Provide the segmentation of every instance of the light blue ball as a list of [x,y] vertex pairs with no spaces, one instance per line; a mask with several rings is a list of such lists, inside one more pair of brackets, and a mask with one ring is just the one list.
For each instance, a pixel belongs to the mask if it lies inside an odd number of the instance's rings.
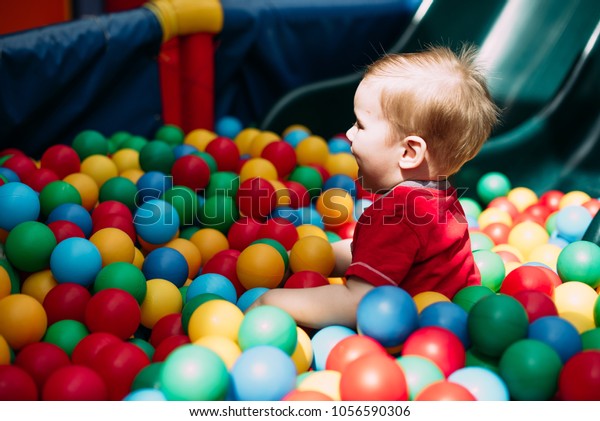
[[571,205],[560,209],[556,215],[556,229],[559,236],[570,242],[581,240],[592,220],[592,217],[590,213],[585,207],[578,205]]
[[0,186],[0,228],[9,231],[17,225],[23,222],[30,221],[36,221],[40,213],[40,203],[38,195],[32,188],[21,182],[10,182]]
[[345,153],[351,153],[351,144],[347,141],[343,139],[337,138],[332,138],[328,143],[329,150],[330,154]]
[[269,290],[269,288],[261,287],[256,287],[247,290],[241,294],[237,301],[237,305],[240,310],[244,312],[263,294]]
[[0,176],[1,176],[5,177],[8,182],[20,182],[20,179],[18,175],[12,170],[8,168],[0,166]]
[[75,283],[87,287],[91,286],[102,267],[102,258],[100,252],[92,242],[87,239],[76,237],[72,237],[64,240],[57,244],[52,253],[50,259],[50,269],[53,276],[58,283]]
[[142,271],[146,279],[162,279],[167,280],[179,288],[185,284],[189,273],[189,267],[185,258],[179,251],[169,247],[159,247],[147,254],[142,264]]
[[140,205],[135,213],[133,222],[137,233],[143,240],[151,244],[163,244],[174,238],[180,225],[180,218],[173,206],[161,199],[152,199]]
[[313,350],[313,358],[312,367],[316,370],[324,370],[325,368],[327,359],[334,346],[343,339],[349,336],[357,334],[354,330],[343,326],[336,325],[333,325],[322,328],[311,337],[311,342]]
[[64,203],[53,209],[48,216],[46,223],[48,224],[59,220],[72,222],[79,227],[88,239],[92,234],[93,228],[93,221],[90,213],[81,205],[73,203]]
[[144,389],[139,389],[132,392],[125,396],[124,401],[165,401],[167,400],[163,392],[157,389],[147,388],[142,388]]
[[206,273],[195,278],[189,285],[186,292],[186,302],[201,294],[208,293],[213,293],[234,304],[237,302],[237,292],[232,282],[226,277],[220,274],[214,273]]
[[221,136],[233,139],[236,137],[243,128],[243,124],[238,118],[231,116],[223,116],[216,121],[215,126],[215,133]]
[[238,401],[279,401],[296,387],[296,367],[291,357],[279,348],[268,345],[259,345],[246,350],[238,357],[231,370],[231,396]]
[[456,370],[448,376],[448,381],[459,384],[466,388],[475,397],[477,401],[509,401],[509,395],[508,389],[504,381],[500,376],[488,369],[483,367],[470,366]]
[[373,201],[369,199],[363,198],[364,199],[360,199],[356,200],[354,208],[354,218],[357,222],[360,217],[364,211],[366,209],[370,206],[372,205]]
[[354,197],[356,197],[357,191],[356,184],[352,178],[344,174],[335,174],[328,178],[323,185],[323,191],[333,188],[337,188],[342,189],[350,193]]
[[296,148],[299,143],[306,138],[310,136],[310,134],[305,131],[306,130],[297,129],[289,132],[284,136],[283,140],[290,144],[292,147]]

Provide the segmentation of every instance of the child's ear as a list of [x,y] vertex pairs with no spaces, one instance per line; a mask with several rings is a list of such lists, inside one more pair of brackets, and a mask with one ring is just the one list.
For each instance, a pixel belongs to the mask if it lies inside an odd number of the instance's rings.
[[402,144],[402,151],[399,163],[400,169],[413,169],[420,166],[425,158],[427,149],[427,145],[424,139],[418,136],[411,135],[403,139]]

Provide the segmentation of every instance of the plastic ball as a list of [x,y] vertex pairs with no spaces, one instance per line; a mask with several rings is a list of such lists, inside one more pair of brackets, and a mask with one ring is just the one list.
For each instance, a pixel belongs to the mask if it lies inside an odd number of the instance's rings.
[[503,260],[498,254],[490,250],[478,250],[473,253],[475,263],[481,276],[481,284],[489,288],[495,292],[499,291],[506,274]]
[[97,332],[95,333],[91,333],[80,341],[75,347],[71,355],[71,359],[74,364],[88,366],[92,366],[93,362],[101,349],[112,343],[118,343],[122,340],[110,333],[106,332]]
[[427,358],[415,355],[399,356],[396,360],[402,369],[407,385],[409,394],[408,399],[410,400],[414,400],[421,390],[435,382],[445,379],[445,377],[441,370],[434,362]]
[[312,167],[308,166],[299,165],[292,171],[287,180],[293,181],[299,183],[305,187],[311,199],[312,198],[317,197],[321,192],[323,184],[323,179],[319,171]]
[[54,249],[50,257],[50,268],[55,279],[60,283],[72,282],[88,287],[92,285],[96,276],[102,267],[102,258],[98,249],[90,240],[74,237],[65,240],[58,244]]
[[320,392],[314,391],[301,391],[296,389],[293,390],[281,399],[283,401],[332,401],[333,399],[325,394]]
[[65,239],[74,237],[85,238],[85,235],[79,226],[78,226],[72,222],[59,220],[47,224],[56,238],[56,242],[59,243]]
[[486,204],[490,202],[497,197],[506,196],[512,188],[510,181],[506,175],[498,172],[490,172],[485,174],[479,179],[476,187],[479,198]]
[[581,205],[586,202],[592,198],[587,193],[577,190],[573,190],[575,191],[570,191],[564,194],[560,199],[558,206],[559,210],[569,206],[576,206]]
[[95,232],[89,239],[98,249],[102,258],[102,266],[106,266],[112,263],[119,262],[132,263],[135,254],[134,244],[130,237],[124,232],[116,228],[105,228]]
[[551,347],[545,343],[534,339],[521,339],[510,345],[500,357],[499,366],[499,374],[505,382],[512,400],[550,400],[556,393],[560,374],[562,367],[562,363],[557,352]]
[[261,287],[256,287],[247,290],[240,295],[236,303],[239,309],[244,312],[256,301],[256,299],[269,290],[269,288]]
[[59,221],[68,221],[73,223],[79,227],[87,239],[92,234],[93,228],[93,219],[89,212],[83,206],[76,204],[68,203],[57,206],[48,216],[47,221],[48,224]]
[[179,127],[175,125],[171,124],[162,125],[155,133],[154,136],[155,139],[161,140],[172,146],[178,145],[182,143],[184,139],[184,134],[183,130]]
[[236,268],[236,273],[241,284],[247,289],[259,287],[273,288],[279,285],[283,279],[285,272],[285,262],[278,250],[269,244],[257,243],[249,246],[242,251],[237,259]]
[[242,353],[242,351],[236,342],[223,336],[213,335],[215,336],[203,336],[193,343],[202,346],[212,350],[221,358],[226,365],[228,370],[231,370],[237,360]]
[[177,286],[168,280],[162,279],[149,279],[147,282],[147,293],[140,307],[141,313],[141,324],[146,327],[151,329],[161,318],[168,314],[181,312],[183,305],[183,299]]
[[258,238],[258,233],[262,223],[254,219],[246,216],[242,216],[232,224],[227,234],[228,243],[231,248],[236,250],[241,251]]
[[528,338],[538,340],[545,343],[553,348],[558,354],[563,364],[577,353],[582,351],[582,341],[579,333],[575,327],[568,321],[558,316],[548,316],[539,318],[530,324],[528,332]]
[[182,315],[178,313],[173,313],[164,316],[156,322],[149,337],[148,341],[150,345],[156,348],[162,341],[171,336],[179,335],[183,335],[185,334],[182,323]]
[[238,334],[238,341],[241,349],[244,351],[250,348],[262,345],[267,345],[277,347],[287,354],[291,356],[297,345],[297,334],[296,323],[292,317],[283,310],[272,306],[262,306],[250,310],[245,316],[241,323]]
[[13,350],[18,350],[31,343],[40,341],[46,332],[47,328],[47,316],[41,303],[34,298],[23,294],[13,294],[0,299],[0,334],[10,346]]
[[269,161],[275,166],[279,178],[283,179],[289,175],[297,165],[297,161],[296,152],[293,147],[287,142],[272,142],[265,146],[261,153],[260,157]]
[[201,228],[190,237],[190,241],[196,245],[199,250],[204,262],[208,262],[214,256],[221,251],[229,249],[229,242],[226,235],[220,231],[213,228]]
[[31,274],[22,282],[20,290],[21,293],[35,298],[38,302],[43,303],[49,291],[56,287],[58,284],[49,269],[36,272]]
[[409,335],[402,348],[402,356],[415,355],[430,359],[438,366],[446,377],[456,370],[465,366],[465,348],[460,339],[453,333],[447,329],[435,326],[428,326],[416,330]]
[[574,325],[580,333],[596,327],[594,320],[594,308],[598,295],[594,289],[585,283],[574,281],[570,281],[562,284],[556,287],[554,293],[554,300],[559,316],[566,319]]
[[285,141],[289,143],[295,148],[299,142],[307,137],[311,135],[311,131],[305,126],[301,125],[294,125],[287,127],[282,134]]
[[568,401],[596,401],[600,400],[600,351],[593,350],[589,350],[578,353],[569,359],[564,365],[560,373],[558,384],[559,396],[561,400]]
[[206,198],[217,195],[224,195],[234,197],[240,185],[240,178],[237,173],[233,172],[219,171],[212,174],[208,185],[205,191]]
[[108,143],[103,134],[95,130],[83,130],[76,135],[71,144],[72,147],[76,152],[81,160],[82,160],[89,156],[98,154],[99,155],[108,155]]
[[257,234],[257,239],[271,239],[276,241],[282,245],[286,250],[290,250],[296,243],[299,237],[298,232],[293,223],[283,218],[274,217],[269,219],[259,227]]
[[242,130],[243,126],[241,122],[238,118],[231,116],[222,116],[216,120],[215,125],[215,131],[219,136],[223,136],[232,139],[236,137]]
[[327,190],[326,190],[317,198],[316,205],[316,210],[322,215],[322,219],[325,226],[337,227],[353,219],[354,211],[354,201],[350,193],[346,190],[339,188],[332,188]]
[[481,367],[465,367],[455,371],[448,377],[448,381],[461,385],[467,389],[474,397],[478,401],[507,401],[510,399],[507,387],[503,379],[494,372],[488,369]]
[[233,284],[229,279],[222,275],[214,273],[204,273],[193,279],[186,292],[186,301],[188,301],[196,296],[206,293],[210,293],[215,294],[234,304],[237,302],[237,293]]
[[18,180],[22,180],[24,178],[30,173],[38,169],[34,161],[23,153],[15,153],[7,159],[2,163],[2,168],[5,168],[13,172],[16,176]]
[[12,286],[11,278],[10,275],[6,269],[2,266],[0,266],[0,299],[1,299],[11,294]]
[[256,220],[265,220],[269,216],[276,205],[277,199],[273,185],[265,179],[259,177],[247,179],[241,183],[236,196],[237,204],[238,208],[242,215],[251,217]]
[[133,149],[128,148],[124,148],[117,151],[112,154],[111,158],[115,164],[120,175],[129,170],[141,170],[139,163],[139,152]]
[[467,329],[467,312],[458,305],[451,302],[438,302],[430,305],[419,313],[419,327],[436,326],[447,329],[456,335],[461,340],[466,350],[470,345],[470,341]]
[[35,381],[29,373],[22,368],[15,365],[2,365],[0,368],[0,400],[5,401],[33,401],[38,400],[38,392]]
[[190,226],[198,223],[198,209],[201,207],[199,198],[195,191],[185,186],[179,186],[175,185],[167,190],[159,197],[173,207],[179,216],[179,224],[182,226]]
[[151,244],[164,244],[176,236],[180,223],[180,219],[176,210],[168,203],[163,200],[155,199],[146,202],[139,206],[134,216],[133,220],[136,231],[140,238]]
[[313,350],[313,360],[312,365],[315,370],[325,370],[328,357],[334,347],[342,340],[350,336],[356,335],[355,331],[347,327],[336,325],[331,325],[318,330],[312,337],[311,342]]
[[403,289],[390,286],[380,286],[372,289],[360,300],[357,310],[357,329],[362,334],[371,337],[386,347],[392,347],[402,344],[410,334],[418,328],[418,310],[413,298]]
[[27,221],[21,223],[13,228],[9,233],[5,243],[5,250],[6,256],[11,264],[16,268],[28,272],[36,272],[47,268],[51,261],[51,257],[57,245],[55,236],[50,228],[46,225],[40,222],[34,221]]
[[0,220],[0,228],[11,231],[18,224],[28,221],[36,221],[40,213],[40,203],[37,193],[27,185],[19,182],[12,182],[0,186],[0,208],[2,212]]
[[480,204],[475,200],[471,198],[465,197],[460,197],[459,201],[465,213],[465,215],[470,216],[477,219],[483,210]]
[[558,312],[554,303],[554,302],[550,296],[542,292],[533,290],[521,290],[514,295],[514,298],[519,301],[527,312],[528,318],[530,324],[541,317],[550,316],[557,316]]
[[561,208],[556,215],[556,228],[560,236],[571,242],[581,240],[592,220],[592,216],[585,207],[577,205],[572,205]]
[[290,254],[290,268],[294,273],[307,270],[311,270],[322,274],[327,277],[331,274],[335,265],[335,256],[331,245],[328,241],[316,236],[310,236],[298,240],[291,249]]
[[231,383],[232,393],[235,400],[245,401],[280,400],[295,388],[296,382],[296,368],[289,355],[276,347],[264,345],[254,347],[243,352],[234,365],[231,371]]
[[328,285],[329,283],[328,279],[320,273],[313,271],[301,271],[291,275],[285,282],[284,287],[287,288],[309,288]]
[[91,332],[109,332],[124,340],[130,337],[135,332],[139,325],[141,320],[141,313],[139,304],[133,296],[124,290],[116,288],[108,288],[97,292],[92,296],[87,305],[85,312],[85,321],[87,326]]
[[14,359],[14,365],[23,369],[32,377],[40,391],[49,376],[55,371],[61,367],[67,366],[71,364],[69,356],[65,351],[53,343],[43,342],[36,342],[27,345],[21,349]]
[[79,172],[77,173],[69,174],[62,180],[76,188],[80,195],[81,199],[81,204],[87,211],[91,211],[98,201],[99,193],[99,188],[94,179],[87,174]]
[[89,331],[83,323],[75,320],[64,319],[49,325],[44,336],[44,341],[58,346],[70,356],[72,353],[76,345],[85,337],[89,334]]
[[89,290],[81,285],[73,283],[63,283],[55,286],[47,293],[42,303],[48,319],[48,324],[50,325],[60,320],[68,319],[83,322],[85,321],[85,309],[91,297]]
[[152,362],[161,362],[165,361],[168,356],[175,350],[180,347],[191,343],[191,342],[188,336],[181,334],[177,335],[173,335],[166,338],[157,346],[152,356]]
[[526,187],[517,187],[512,189],[508,192],[506,196],[508,200],[514,204],[519,212],[523,211],[529,206],[534,204],[538,202],[538,197],[536,193],[532,190]]
[[160,373],[164,364],[163,362],[154,362],[142,368],[139,372],[135,377],[131,387],[132,392],[137,390],[150,388],[158,390],[160,387]]
[[499,357],[513,343],[526,337],[529,322],[526,312],[520,302],[510,296],[503,294],[486,296],[475,303],[468,314],[467,325],[469,335],[473,348],[480,353],[493,357]]
[[167,247],[160,247],[147,254],[142,265],[142,271],[146,279],[162,279],[170,281],[178,288],[184,285],[188,277],[188,266],[184,256],[177,250]]
[[176,160],[172,168],[173,185],[185,186],[195,191],[205,188],[208,184],[210,177],[210,169],[207,163],[200,157],[193,155],[186,155]]
[[118,288],[127,292],[133,296],[140,305],[143,301],[147,291],[146,279],[142,271],[132,263],[122,262],[115,262],[107,265],[98,272],[94,281],[93,288],[94,293],[110,288]]
[[162,194],[167,190],[173,187],[173,177],[167,177],[164,173],[157,171],[150,171],[143,174],[136,183],[136,186],[138,190],[137,197],[138,205],[152,199],[159,199]]
[[237,297],[241,296],[247,289],[240,283],[237,273],[237,263],[240,253],[238,250],[228,249],[220,251],[205,263],[202,269],[202,274],[218,274],[223,276],[229,280],[233,286]]
[[325,164],[325,169],[331,174],[342,174],[354,179],[358,179],[358,165],[354,156],[350,153],[344,152],[329,155]]
[[151,388],[146,389],[140,389],[133,391],[129,393],[124,397],[123,401],[167,401],[166,397],[162,391],[157,389]]
[[142,147],[139,154],[139,161],[141,169],[146,172],[151,171],[158,171],[169,174],[175,161],[175,157],[171,146],[166,142],[159,140],[152,140]]
[[205,151],[213,157],[217,164],[218,171],[230,171],[235,172],[238,166],[238,162],[240,158],[240,154],[236,145],[230,138],[224,137],[217,137],[209,142],[205,147]]
[[341,373],[331,370],[321,370],[319,371],[312,371],[299,378],[297,382],[296,391],[303,392],[317,392],[327,396],[330,400],[337,401],[341,401],[340,390]]
[[494,246],[494,241],[486,234],[482,232],[478,231],[471,231],[469,234],[471,245],[471,251],[484,250],[491,250]]
[[200,129],[195,129],[186,134],[184,138],[184,144],[191,145],[195,147],[200,151],[204,151],[207,144],[218,136],[217,134],[212,131],[206,129],[198,128]]
[[202,304],[194,310],[190,318],[187,330],[191,341],[194,342],[204,336],[210,336],[212,335],[223,336],[237,342],[238,338],[238,332],[243,319],[244,315],[238,307],[228,301],[220,299],[213,299]]
[[365,355],[373,353],[377,353],[388,356],[386,349],[377,341],[367,336],[357,334],[345,338],[339,341],[330,351],[325,364],[325,369],[343,372],[348,366],[352,362]]
[[204,205],[200,207],[198,214],[199,220],[202,226],[207,227],[211,227],[220,231],[226,234],[231,226],[239,217],[239,211],[235,199],[229,196],[223,195],[213,195],[205,199]]
[[563,248],[555,244],[548,243],[536,247],[530,252],[529,257],[530,262],[542,263],[546,265],[554,271],[557,272],[557,264],[558,258]]
[[488,287],[481,285],[474,285],[463,288],[456,293],[451,300],[462,308],[468,313],[471,309],[475,303],[476,303],[481,299],[487,296],[494,295],[494,291],[493,291]]
[[594,243],[589,241],[575,241],[564,248],[560,253],[557,260],[557,268],[558,274],[563,282],[572,281],[576,281],[584,283],[593,288],[600,286],[600,247]]
[[525,221],[513,226],[508,238],[508,244],[518,249],[527,258],[532,250],[539,246],[548,242],[549,235],[543,227],[536,223],[529,221]]
[[518,292],[524,290],[531,290],[543,292],[549,296],[552,296],[556,285],[560,284],[558,277],[550,270],[546,268],[538,266],[528,266],[524,265],[516,268],[507,274],[500,288],[500,292],[504,294],[513,296]]
[[100,189],[105,182],[110,179],[118,176],[118,169],[116,165],[109,157],[101,155],[92,155],[82,160],[80,172],[89,176],[94,180],[99,189]]
[[497,207],[489,207],[482,211],[477,219],[479,229],[484,230],[489,226],[496,223],[500,223],[510,227],[513,225],[513,219],[508,212]]
[[457,383],[454,383],[448,380],[442,380],[433,383],[427,386],[418,394],[414,398],[415,401],[472,401],[476,400],[472,393],[465,387]]

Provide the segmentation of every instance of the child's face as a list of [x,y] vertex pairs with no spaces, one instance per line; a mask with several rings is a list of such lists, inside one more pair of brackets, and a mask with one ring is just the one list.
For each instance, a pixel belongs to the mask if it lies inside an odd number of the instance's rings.
[[356,118],[356,123],[348,130],[346,134],[352,145],[352,152],[356,159],[359,167],[358,175],[364,188],[374,192],[382,192],[390,189],[402,181],[399,161],[401,154],[400,142],[392,138],[393,132],[388,120],[384,117],[380,101],[382,86],[381,81],[367,78],[362,81],[357,89],[354,100],[354,111]]

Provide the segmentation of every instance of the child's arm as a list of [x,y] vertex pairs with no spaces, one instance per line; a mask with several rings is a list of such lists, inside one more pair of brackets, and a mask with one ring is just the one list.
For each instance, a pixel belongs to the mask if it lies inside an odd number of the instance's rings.
[[355,329],[356,323],[356,314],[358,305],[363,296],[374,287],[357,277],[350,277],[345,285],[335,284],[311,288],[288,289],[282,288],[273,289],[261,295],[248,310],[261,305],[269,305],[278,307],[289,313],[300,326],[319,329],[331,325],[342,325]]
[[350,265],[352,260],[351,245],[353,239],[342,239],[344,240],[337,241],[331,244],[335,255],[335,266],[331,274],[331,277],[343,277],[346,271]]

